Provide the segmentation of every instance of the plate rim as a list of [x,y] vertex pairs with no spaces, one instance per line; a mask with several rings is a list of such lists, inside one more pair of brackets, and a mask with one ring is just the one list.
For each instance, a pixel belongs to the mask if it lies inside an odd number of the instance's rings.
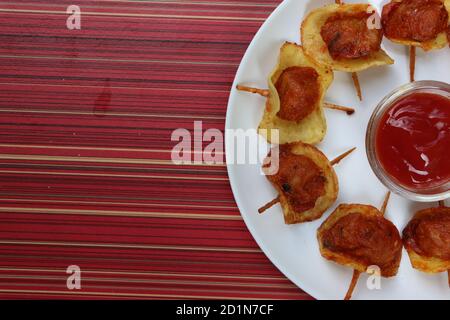
[[[232,178],[234,174],[233,166],[229,161],[230,150],[229,135],[225,135],[225,153],[226,165],[230,186],[237,206],[247,228],[250,232],[253,238],[263,253],[278,270],[294,284],[300,289],[315,299],[320,299],[320,294],[314,289],[305,285],[300,281],[293,281],[294,277],[289,270],[280,263],[277,262],[271,251],[263,244],[263,240],[258,236],[255,229],[243,213],[241,201],[237,191],[236,179]],[[281,12],[287,5],[290,1],[288,0],[283,0],[268,17],[261,26],[253,38],[245,52],[239,66],[233,81],[227,105],[227,109],[225,121],[225,130],[231,129],[230,125],[231,109],[231,102],[234,101],[237,92],[235,88],[238,83],[238,80],[243,72],[243,65],[245,65],[249,59],[249,53],[253,48],[267,28],[271,20]]]
[[[241,169],[238,165],[234,165],[231,158],[234,152],[230,135],[225,134],[225,158],[230,187],[235,201],[246,226],[258,246],[271,263],[288,279],[295,285],[306,293],[316,299],[335,300],[341,300],[343,295],[338,294],[335,289],[331,295],[326,290],[325,284],[318,280],[318,285],[311,277],[315,272],[308,266],[303,266],[296,263],[297,267],[301,268],[306,267],[306,274],[294,267],[280,248],[281,243],[273,242],[264,230],[255,215],[259,203],[249,201],[245,188],[242,188],[242,181],[241,176],[246,176],[246,172]],[[243,126],[247,127],[246,121],[237,126],[236,122],[240,123],[240,116],[239,103],[241,96],[235,88],[236,84],[246,79],[247,75],[243,70],[252,72],[256,70],[260,80],[265,78],[258,66],[253,66],[253,59],[260,59],[262,53],[254,49],[259,49],[261,44],[268,35],[272,41],[279,39],[279,35],[270,36],[271,28],[277,28],[278,24],[283,19],[285,14],[291,19],[302,18],[308,10],[308,3],[303,3],[298,7],[297,0],[283,0],[273,11],[255,34],[242,58],[233,81],[233,86],[230,90],[225,122],[225,130],[232,129],[237,129]],[[405,261],[405,251],[403,248],[401,268],[407,268],[404,272],[409,274],[405,278],[403,273],[393,279],[402,283],[401,289],[405,289],[405,282],[416,281],[419,287],[424,285],[428,286],[428,281],[422,285],[424,277],[414,270],[409,261]],[[364,295],[361,299],[365,300],[408,299],[412,300],[421,299],[430,300],[427,291],[420,290],[418,296],[410,291],[396,290],[396,294],[389,294],[390,299],[383,295]],[[379,94],[382,98],[385,93],[392,89],[391,86],[397,87],[399,82],[401,84],[409,82],[405,74],[391,71],[399,68],[390,69],[391,77],[396,81],[389,81],[389,90],[380,91],[371,97],[378,103]],[[420,203],[410,201],[406,204],[403,197],[397,197],[395,208],[403,210],[404,205],[420,210],[422,206],[415,206]],[[400,232],[407,222],[409,214],[404,213],[394,216],[397,218],[392,220]],[[447,278],[445,278],[445,294],[438,286],[437,291],[430,292],[436,300],[448,300]],[[403,61],[404,53],[394,45],[391,49],[393,54],[399,59],[399,63],[407,67],[407,61]],[[448,73],[442,73],[440,69],[433,68],[437,75],[432,80],[450,82]],[[243,113],[247,120],[251,119],[252,123],[249,128],[255,128],[255,121],[254,116]],[[290,35],[291,41],[299,43],[300,38],[292,32],[287,31]],[[263,42],[264,50],[274,51],[273,46],[266,47]],[[353,141],[359,145],[364,150],[362,141]],[[373,203],[375,197],[369,197],[371,201],[363,203]],[[290,11],[290,6],[294,7],[296,12]],[[270,59],[275,59],[275,55],[270,54]],[[376,7],[380,4],[380,0],[376,0]],[[283,26],[287,28],[292,28],[291,24]],[[311,229],[307,232],[314,233],[315,229]],[[429,79],[429,71],[427,75],[423,79]],[[410,290],[411,286],[407,285],[406,289]],[[278,32],[287,32],[282,29]],[[325,264],[319,267],[324,269]],[[313,255],[313,250],[308,249]],[[375,0],[369,0],[372,4]],[[263,65],[265,71],[267,66]],[[318,259],[321,254],[317,254]],[[444,54],[445,59],[448,56]],[[339,270],[343,270],[342,266]]]

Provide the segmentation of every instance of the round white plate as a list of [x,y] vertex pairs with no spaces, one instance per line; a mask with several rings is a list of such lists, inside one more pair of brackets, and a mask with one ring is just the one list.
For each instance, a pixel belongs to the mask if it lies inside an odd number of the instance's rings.
[[[359,73],[364,99],[363,103],[358,100],[349,74],[336,72],[334,82],[327,94],[327,101],[356,108],[357,113],[350,117],[341,112],[326,110],[328,133],[324,140],[318,147],[331,159],[354,146],[358,148],[356,152],[335,167],[340,183],[339,197],[334,206],[318,221],[291,226],[284,224],[281,208],[278,204],[263,215],[257,214],[257,209],[276,197],[276,192],[260,171],[260,165],[228,165],[229,178],[238,207],[251,233],[265,254],[291,281],[315,298],[322,299],[342,299],[347,291],[352,275],[352,270],[323,259],[320,255],[315,231],[339,203],[354,203],[369,204],[380,207],[387,191],[371,171],[365,152],[365,134],[367,123],[374,108],[381,99],[393,89],[409,81],[408,65],[409,61],[407,48],[391,43],[385,38],[383,46],[395,61],[395,65],[371,69]],[[308,11],[333,2],[332,0],[286,0],[278,7],[264,24],[251,43],[240,65],[230,96],[226,121],[226,129],[256,129],[263,113],[265,99],[259,96],[237,91],[235,87],[237,83],[266,88],[268,75],[276,64],[280,46],[286,41],[300,42],[300,24]],[[382,279],[380,290],[369,290],[367,285],[368,275],[362,276],[354,292],[353,299],[450,299],[450,293],[446,274],[430,275],[415,271],[411,266],[405,249],[398,276],[390,279]],[[450,57],[449,48],[425,54],[422,50],[418,50],[416,78],[420,80],[430,79],[450,82]],[[393,194],[386,215],[401,232],[415,211],[435,204],[413,203]],[[368,1],[380,11],[385,1]],[[227,161],[234,148],[226,139]]]

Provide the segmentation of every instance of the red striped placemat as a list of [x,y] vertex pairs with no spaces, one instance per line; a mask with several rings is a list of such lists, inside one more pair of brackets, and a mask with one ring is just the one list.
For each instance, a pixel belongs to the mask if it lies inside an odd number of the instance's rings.
[[[216,128],[223,130],[229,90],[240,60],[254,34],[280,1],[276,0],[256,0],[134,1],[120,0],[94,1],[80,0],[76,3],[81,11],[81,29],[68,30],[66,23],[68,6],[74,1],[0,1],[0,298],[241,298],[306,299],[310,298],[284,277],[268,260],[258,247],[244,225],[233,198],[224,165],[175,166],[171,161],[171,132],[179,127],[192,130],[195,120],[203,121],[203,129]],[[81,290],[68,290],[66,269],[73,264],[81,269]]]

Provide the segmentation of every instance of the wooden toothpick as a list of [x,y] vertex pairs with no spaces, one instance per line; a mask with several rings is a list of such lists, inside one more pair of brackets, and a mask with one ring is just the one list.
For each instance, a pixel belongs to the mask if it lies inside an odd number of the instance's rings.
[[[251,93],[256,94],[258,94],[264,97],[269,97],[270,93],[270,91],[266,89],[262,89],[246,86],[241,85],[237,85],[236,88],[237,90]],[[325,102],[323,105],[324,108],[336,110],[345,112],[349,115],[351,115],[355,113],[355,109],[330,103]]]
[[414,46],[410,46],[410,81],[413,82],[415,81],[415,77],[416,59],[416,47]]

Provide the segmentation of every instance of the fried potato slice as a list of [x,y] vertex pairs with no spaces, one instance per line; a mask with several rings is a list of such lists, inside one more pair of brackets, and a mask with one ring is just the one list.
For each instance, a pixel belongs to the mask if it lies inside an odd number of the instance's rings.
[[[450,208],[444,207],[442,208],[431,208],[422,210],[416,213],[403,232],[403,238],[404,246],[406,249],[410,258],[411,263],[414,268],[426,273],[441,273],[450,270],[450,259],[446,259],[438,257],[428,256],[425,255],[415,248],[414,242],[415,242],[413,231],[411,230],[412,224],[422,219],[441,213],[450,215]],[[438,237],[440,241],[444,241],[440,235],[434,235],[435,239],[431,241],[436,241]],[[450,233],[450,230],[446,230],[447,233]],[[434,237],[430,233],[429,237]],[[447,243],[449,241],[447,237]]]
[[[391,246],[391,250],[393,254],[388,256],[393,260],[385,261],[386,265],[380,266],[381,275],[385,277],[391,277],[396,275],[400,264],[402,249],[401,238],[399,233],[395,226],[388,220],[384,218],[382,213],[376,208],[370,205],[352,204],[340,204],[337,208],[319,228],[317,234],[321,255],[325,258],[341,265],[347,266],[362,273],[367,272],[368,267],[378,264],[370,257],[359,256],[357,259],[352,254],[357,255],[362,253],[356,251],[368,249],[364,247],[368,243],[360,243],[357,240],[348,247],[346,251],[331,249],[330,245],[326,243],[326,233],[334,227],[339,221],[347,216],[356,214],[364,218],[375,218],[375,223],[382,224],[392,233],[393,239]],[[369,231],[367,236],[363,234],[363,230],[359,231],[354,229],[352,225],[347,225],[351,230],[363,238],[363,241],[372,236]],[[341,237],[348,236],[349,230],[341,230]],[[373,243],[381,243],[382,239],[372,239]]]
[[300,142],[290,144],[281,146],[283,148],[288,148],[288,151],[295,155],[305,156],[313,161],[321,170],[323,178],[325,178],[324,193],[316,199],[314,207],[308,210],[300,212],[295,210],[291,204],[282,187],[276,183],[276,180],[274,176],[267,176],[267,177],[279,194],[281,204],[286,224],[293,224],[312,221],[320,218],[327,209],[333,205],[337,198],[339,190],[338,180],[335,171],[327,157],[319,150],[314,146]]
[[[395,43],[407,46],[421,47],[423,50],[428,51],[441,49],[450,44],[447,37],[446,32],[441,32],[435,39],[428,41],[421,42],[415,41],[406,40],[390,38],[388,39]],[[447,12],[449,12],[449,24],[450,22],[450,0],[444,0],[444,4],[446,8]],[[390,2],[401,2],[404,0],[393,0]]]
[[301,31],[302,43],[307,54],[313,57],[319,62],[335,70],[350,72],[358,72],[372,67],[393,64],[394,60],[388,56],[386,52],[381,49],[379,51],[372,53],[368,56],[363,58],[338,60],[334,60],[329,53],[327,45],[322,38],[321,33],[322,27],[329,17],[337,13],[351,14],[361,12],[367,12],[370,6],[369,4],[333,4],[314,10],[306,17],[301,26]]
[[[286,42],[280,49],[279,61],[278,64],[269,77],[268,82],[270,92],[263,117],[259,125],[258,131],[262,135],[272,144],[272,140],[271,130],[275,129],[279,129],[279,143],[282,144],[296,142],[300,141],[305,143],[314,144],[318,143],[323,140],[327,130],[326,120],[323,109],[324,97],[334,78],[332,70],[317,63],[306,54],[301,46],[293,43]],[[320,90],[319,99],[313,112],[299,122],[285,120],[278,117],[277,114],[280,109],[280,98],[275,86],[278,79],[284,70],[293,66],[304,67],[311,67],[315,69],[319,75]]]

